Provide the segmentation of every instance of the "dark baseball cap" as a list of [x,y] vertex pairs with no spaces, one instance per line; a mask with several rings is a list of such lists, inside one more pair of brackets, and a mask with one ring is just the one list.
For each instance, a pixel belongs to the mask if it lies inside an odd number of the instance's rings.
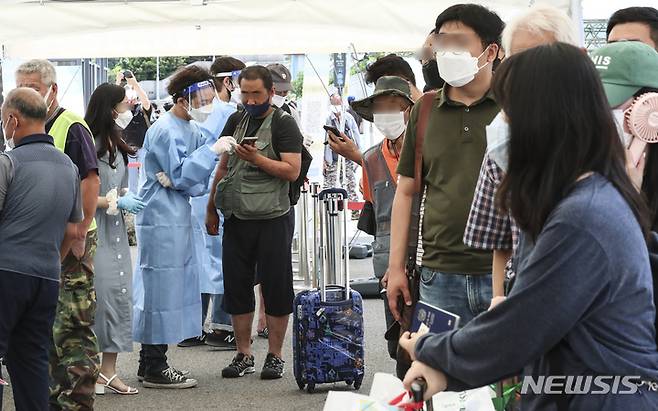
[[291,73],[284,65],[277,63],[274,64],[271,64],[266,67],[271,73],[275,89],[278,91],[289,91],[292,89],[291,82]]

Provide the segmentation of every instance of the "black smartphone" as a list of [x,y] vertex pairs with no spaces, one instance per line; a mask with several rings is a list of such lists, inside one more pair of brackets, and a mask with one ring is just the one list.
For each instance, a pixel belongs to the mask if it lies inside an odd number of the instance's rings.
[[336,128],[332,126],[326,125],[324,125],[323,128],[328,132],[330,132],[335,135],[335,136],[340,137],[340,131]]
[[132,78],[134,77],[133,73],[129,70],[127,70],[123,72],[124,77],[127,78]]
[[[345,141],[343,137],[341,137],[341,135],[340,131],[336,128],[332,126],[325,125],[322,127],[326,130],[324,131],[330,132],[340,139],[341,143]],[[326,141],[325,139],[324,145],[327,145],[328,143],[327,139]]]
[[242,145],[249,145],[254,146],[256,142],[258,139],[258,137],[244,137],[240,143]]

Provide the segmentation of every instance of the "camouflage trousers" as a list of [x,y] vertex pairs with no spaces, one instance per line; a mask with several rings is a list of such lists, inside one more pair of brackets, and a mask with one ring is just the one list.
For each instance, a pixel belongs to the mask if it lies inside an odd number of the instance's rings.
[[97,245],[97,232],[93,231],[87,234],[84,256],[80,260],[69,252],[62,264],[60,289],[49,357],[50,385],[50,394],[49,403],[52,410],[93,410],[95,395],[95,384],[100,371],[99,350],[96,337],[92,328],[94,321],[96,306],[96,296],[94,288],[94,270],[93,261]]
[[328,188],[339,187],[347,190],[349,199],[351,201],[358,201],[356,177],[355,174],[357,165],[353,161],[345,159],[343,164],[345,164],[345,180],[342,179],[342,172],[338,173],[338,160],[332,164],[330,164],[325,161],[323,170],[324,182],[323,188]]

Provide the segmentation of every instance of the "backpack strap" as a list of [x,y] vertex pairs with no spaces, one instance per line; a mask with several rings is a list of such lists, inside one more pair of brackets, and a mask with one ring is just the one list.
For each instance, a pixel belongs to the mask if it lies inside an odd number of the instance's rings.
[[422,189],[422,155],[426,131],[433,105],[433,101],[437,95],[436,91],[424,93],[420,100],[421,105],[418,119],[416,123],[415,159],[414,170],[415,193],[421,193]]
[[422,171],[423,160],[422,155],[426,131],[433,106],[433,101],[436,96],[437,92],[428,92],[423,95],[420,100],[420,110],[418,119],[416,123],[415,157],[414,170],[414,191],[416,195],[412,205],[411,216],[407,249],[407,273],[413,273],[416,265],[416,256],[418,249],[419,233],[421,229],[420,224],[420,212],[424,189]]

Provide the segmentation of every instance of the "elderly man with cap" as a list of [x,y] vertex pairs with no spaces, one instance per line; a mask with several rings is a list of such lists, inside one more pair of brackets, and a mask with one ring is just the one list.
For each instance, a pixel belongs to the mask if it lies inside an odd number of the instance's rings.
[[271,73],[274,85],[274,95],[272,99],[272,104],[282,109],[289,114],[293,116],[298,125],[301,125],[301,118],[297,108],[296,103],[291,100],[287,99],[289,93],[292,89],[291,81],[292,77],[290,71],[282,64],[274,63],[276,64],[271,64],[266,67]]
[[[382,280],[388,266],[390,242],[390,221],[393,201],[397,184],[397,167],[409,116],[413,103],[409,83],[400,77],[392,76],[383,76],[377,81],[374,92],[371,96],[351,103],[351,107],[361,116],[374,124],[386,138],[379,143],[364,152],[362,165],[363,177],[363,193],[366,204],[360,220],[359,227],[375,237],[373,245],[373,264],[376,277]],[[384,305],[387,329],[393,324],[394,320],[386,301]],[[388,341],[388,348],[390,357],[396,359],[397,341]]]
[[[80,199],[78,170],[70,158],[55,147],[53,137],[46,134],[47,106],[38,92],[28,88],[19,88],[10,92],[2,107],[2,124],[7,146],[14,149],[0,155],[0,258],[0,358],[4,357],[12,380],[15,405],[17,410],[47,410],[49,396],[48,353],[60,287],[60,256],[67,254],[74,236],[72,231],[67,231],[67,223],[79,223],[83,218]],[[2,384],[0,384],[0,409],[2,409]]]

